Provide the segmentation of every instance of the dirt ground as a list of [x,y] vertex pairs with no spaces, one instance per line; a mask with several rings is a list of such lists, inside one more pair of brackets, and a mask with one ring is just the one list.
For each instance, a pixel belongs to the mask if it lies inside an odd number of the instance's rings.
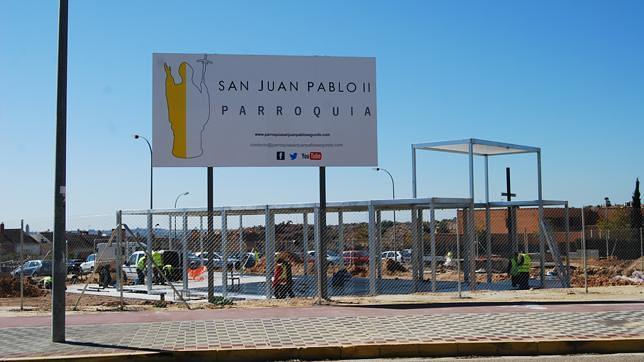
[[[636,270],[641,270],[644,259],[625,261],[607,259],[597,260],[588,260],[588,278],[589,294],[585,293],[582,267],[576,262],[571,263],[572,275],[571,281],[574,288],[518,291],[486,291],[464,292],[461,299],[454,293],[423,293],[404,295],[383,295],[372,297],[335,297],[330,304],[434,303],[473,302],[508,302],[571,301],[644,300],[644,283],[634,284],[612,278],[617,275],[629,276]],[[0,296],[0,317],[12,316],[45,315],[49,314],[51,309],[51,291],[37,288],[30,288],[24,299],[24,311],[19,311],[20,298],[15,297],[15,283],[5,283],[1,287],[4,294]],[[232,305],[225,303],[219,305],[202,302],[191,303],[190,309],[286,307],[302,307],[314,305],[315,299],[296,298],[283,300],[256,300],[234,301]],[[101,312],[121,310],[118,298],[104,296],[84,295],[80,300],[77,310],[72,310],[78,299],[78,294],[67,294],[66,299],[67,310],[71,313]],[[152,310],[158,308],[169,310],[186,310],[185,304],[157,302],[134,299],[124,299],[124,310],[131,311]],[[392,278],[411,279],[411,271],[383,264],[383,278]],[[437,280],[444,281],[448,280],[455,281],[458,277],[456,270],[439,268],[437,272]],[[357,267],[351,274],[362,276],[368,273],[367,268]],[[507,280],[507,275],[503,273],[493,273],[493,281]],[[476,274],[480,282],[485,281],[486,274]],[[298,260],[288,260],[296,264],[295,270],[299,270]],[[537,277],[538,270],[534,269],[533,277]],[[426,277],[431,273],[427,272]]]
[[[422,293],[403,295],[382,295],[371,297],[334,297],[332,301],[323,303],[333,305],[364,304],[445,303],[492,302],[520,302],[577,301],[593,301],[598,302],[611,300],[634,301],[644,301],[644,286],[611,286],[589,288],[588,295],[583,288],[534,290],[516,291],[487,291],[463,292],[461,299],[456,293]],[[48,292],[45,296],[25,298],[25,311],[19,312],[20,298],[0,298],[0,317],[19,316],[49,315],[51,310],[51,296]],[[256,300],[236,301],[231,305],[220,306],[203,302],[190,304],[191,309],[252,308],[283,307],[304,307],[316,305],[316,299],[298,298],[279,300]],[[67,294],[66,299],[68,313],[112,312],[120,310],[118,298],[89,295],[84,295],[79,304],[78,312],[71,310],[78,298],[78,294]],[[183,304],[163,303],[139,300],[126,300],[124,310],[129,311],[157,310],[161,308],[168,311],[179,310],[187,310]]]

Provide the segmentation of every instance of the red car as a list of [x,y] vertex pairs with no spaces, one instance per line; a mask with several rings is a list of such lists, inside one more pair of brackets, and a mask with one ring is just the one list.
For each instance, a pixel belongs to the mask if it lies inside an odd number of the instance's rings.
[[369,256],[367,251],[361,250],[351,250],[349,251],[344,251],[343,254],[344,263],[347,264],[359,265],[362,264],[369,264]]

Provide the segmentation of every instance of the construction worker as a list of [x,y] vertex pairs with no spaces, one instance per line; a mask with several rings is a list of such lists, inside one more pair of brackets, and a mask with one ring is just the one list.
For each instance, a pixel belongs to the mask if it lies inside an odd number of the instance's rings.
[[511,277],[512,287],[518,287],[518,289],[524,290],[529,289],[529,273],[531,266],[531,257],[526,253],[522,253],[516,252],[510,260],[508,267],[508,273]]
[[272,286],[273,287],[274,295],[276,299],[282,299],[286,298],[287,292],[288,277],[286,268],[283,259],[279,258],[275,267]]
[[253,250],[254,264],[260,263],[259,262],[259,253],[254,247]]
[[443,264],[444,267],[449,268],[453,267],[455,264],[453,259],[453,255],[452,251],[448,251],[448,252],[445,257],[445,260]]
[[137,284],[144,284],[145,282],[145,271],[144,273],[146,266],[146,256],[144,255],[137,261],[136,268],[138,278],[137,280]]
[[52,285],[52,280],[53,280],[51,276],[45,276],[42,280],[43,288],[46,289],[51,289]]
[[172,275],[173,269],[172,265],[168,264],[167,264],[163,266],[163,273],[165,276],[167,280],[171,281],[172,279]]
[[153,282],[157,283],[162,282],[163,282],[160,272],[164,265],[163,264],[162,257],[161,253],[157,251],[153,251],[152,254],[152,260],[154,265],[153,267],[153,271],[154,275]]

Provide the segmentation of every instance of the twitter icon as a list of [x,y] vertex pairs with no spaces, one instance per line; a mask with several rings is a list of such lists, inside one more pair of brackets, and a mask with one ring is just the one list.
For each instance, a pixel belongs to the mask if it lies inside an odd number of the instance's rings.
[[297,153],[289,153],[290,159],[292,160],[296,160],[297,156]]

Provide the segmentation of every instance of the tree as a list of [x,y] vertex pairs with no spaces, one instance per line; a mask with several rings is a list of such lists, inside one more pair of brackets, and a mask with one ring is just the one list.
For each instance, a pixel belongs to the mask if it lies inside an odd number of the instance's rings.
[[610,231],[611,233],[615,233],[625,229],[629,229],[627,210],[624,208],[620,209],[612,209],[612,212],[609,213],[607,218],[602,218],[597,224],[598,228],[603,231]]
[[639,187],[639,180],[637,177],[631,204],[631,227],[635,229],[639,229],[642,225],[641,202]]

